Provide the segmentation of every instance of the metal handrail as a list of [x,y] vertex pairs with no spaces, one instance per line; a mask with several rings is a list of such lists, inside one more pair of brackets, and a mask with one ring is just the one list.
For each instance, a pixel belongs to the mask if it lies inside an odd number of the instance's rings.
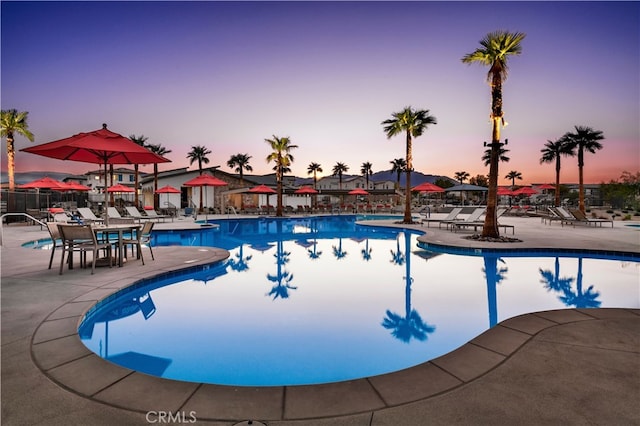
[[10,216],[23,216],[28,218],[35,222],[37,222],[41,227],[47,227],[46,223],[41,221],[30,215],[29,214],[20,212],[21,213],[5,213],[1,215],[0,216],[0,245],[4,244],[3,243],[3,226],[1,226],[3,222],[5,217]]

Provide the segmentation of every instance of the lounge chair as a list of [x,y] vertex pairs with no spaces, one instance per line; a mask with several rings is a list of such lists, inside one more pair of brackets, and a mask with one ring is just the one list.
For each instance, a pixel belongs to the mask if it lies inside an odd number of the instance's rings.
[[134,223],[135,219],[134,218],[126,217],[122,217],[119,212],[115,207],[108,207],[107,210],[107,214],[111,223],[115,224],[120,223]]
[[611,227],[613,228],[613,220],[604,219],[598,218],[588,218],[582,211],[578,210],[571,210],[568,212],[575,217],[576,221],[575,223],[585,223],[585,224],[597,226],[597,225],[602,226],[602,223],[611,223]]
[[138,209],[134,206],[127,206],[125,208],[129,216],[140,223],[143,220],[153,220],[153,218],[146,215],[142,215]]
[[[474,226],[474,232],[477,231],[478,227],[484,226],[484,221],[475,220],[477,221],[470,221],[466,220],[464,221],[456,222],[452,224],[452,230],[455,231],[462,228],[470,227]],[[499,208],[496,212],[496,220],[506,213],[510,209],[506,208]],[[505,229],[505,233],[508,228],[512,228],[512,234],[516,233],[515,232],[515,225],[510,225],[497,223],[498,228],[502,227]]]
[[442,221],[439,227],[441,227],[441,224],[445,224],[448,230],[450,225],[453,231],[453,224],[464,222],[467,223],[478,223],[480,217],[485,213],[486,207],[478,207],[480,208],[475,208],[473,212],[469,216],[464,219],[457,219],[449,221]]
[[145,207],[145,212],[147,216],[151,218],[160,220],[160,219],[164,222],[167,218],[171,218],[173,222],[173,216],[167,215],[161,215],[156,212],[155,209],[150,209]]
[[455,207],[446,217],[439,219],[423,218],[421,222],[422,224],[427,223],[428,228],[429,227],[429,223],[436,222],[440,223],[439,224],[439,228],[442,222],[450,222],[456,220],[456,218],[460,213],[463,209],[460,207]]
[[93,222],[103,222],[104,220],[95,216],[91,209],[84,207],[86,208],[78,208],[77,211],[80,215],[84,221]]

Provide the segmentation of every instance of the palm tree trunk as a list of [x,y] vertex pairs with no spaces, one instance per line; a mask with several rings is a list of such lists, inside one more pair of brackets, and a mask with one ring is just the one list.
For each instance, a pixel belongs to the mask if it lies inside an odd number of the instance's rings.
[[[114,168],[113,164],[109,164],[109,182],[108,186],[113,186],[113,180]],[[109,194],[109,204],[111,207],[115,206],[114,193],[112,192],[110,193]],[[105,185],[107,185],[107,178],[105,175]],[[105,190],[107,189],[106,187]]]
[[560,193],[559,189],[560,181],[560,172],[561,166],[560,162],[560,158],[559,155],[557,159],[556,157],[556,171],[555,192],[555,198],[554,202],[556,208],[560,206]]
[[584,161],[583,158],[583,150],[580,146],[578,153],[579,180],[579,210],[583,213],[585,213],[584,193],[583,172]]
[[138,164],[134,164],[134,168],[135,178],[134,176],[135,184],[135,195],[134,200],[136,208],[138,208],[139,204],[139,196],[138,192],[139,182],[138,178],[139,166]]
[[7,163],[8,171],[7,169],[9,184],[9,190],[12,194],[15,189],[15,148],[13,134],[7,136]]
[[406,148],[406,174],[405,197],[405,207],[403,223],[411,224],[411,184],[412,154],[412,142],[411,135],[409,131],[407,131]]
[[281,166],[278,167],[277,176],[277,197],[276,216],[280,218],[283,214],[282,203],[282,175],[283,175]]
[[154,209],[158,209],[159,205],[159,195],[156,191],[158,190],[158,167],[157,163],[154,163],[154,191],[153,200]]
[[499,237],[496,214],[498,173],[500,141],[500,127],[503,121],[501,88],[502,82],[498,73],[495,73],[492,82],[492,112],[491,117],[493,126],[492,135],[488,193],[487,202],[487,206],[482,234],[483,237],[495,238]]

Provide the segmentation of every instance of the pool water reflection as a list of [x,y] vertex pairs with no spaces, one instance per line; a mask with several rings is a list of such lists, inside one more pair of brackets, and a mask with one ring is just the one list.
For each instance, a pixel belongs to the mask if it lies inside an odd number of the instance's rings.
[[614,260],[547,254],[533,256],[487,253],[475,257],[429,251],[419,248],[414,231],[356,225],[353,217],[336,216],[325,219],[275,219],[219,221],[219,230],[155,232],[154,245],[210,245],[230,250],[228,261],[182,276],[168,276],[142,283],[103,303],[89,313],[78,330],[84,343],[100,356],[136,370],[171,379],[220,384],[262,386],[322,383],[360,378],[390,372],[425,362],[457,348],[500,321],[526,312],[569,307],[639,307],[640,291],[637,286],[640,269],[637,259]]

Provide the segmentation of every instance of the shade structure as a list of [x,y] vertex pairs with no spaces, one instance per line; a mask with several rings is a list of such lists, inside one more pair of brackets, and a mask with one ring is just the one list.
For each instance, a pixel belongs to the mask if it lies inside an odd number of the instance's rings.
[[361,188],[357,188],[348,192],[348,195],[369,195],[369,192]]
[[107,192],[114,193],[126,193],[135,192],[135,189],[121,184],[117,184],[111,186],[107,188]]
[[25,184],[18,186],[19,189],[46,189],[67,190],[66,185],[68,185],[63,182],[46,176],[41,178]]
[[[183,183],[184,186],[195,187],[206,187],[210,186],[214,187],[219,186],[225,186],[229,184],[209,174],[204,173],[196,177]],[[205,221],[207,220],[207,216],[205,214]],[[206,198],[206,191],[205,196]]]
[[314,194],[318,194],[318,191],[312,187],[308,186],[304,186],[294,191],[295,194],[302,195],[308,194],[312,195]]
[[415,192],[436,193],[440,193],[445,191],[444,188],[438,186],[434,184],[428,182],[424,182],[424,183],[418,185],[411,189]]
[[[445,189],[445,192],[459,192],[463,193],[468,192],[475,192],[477,191],[484,192],[488,191],[488,188],[474,185],[470,184],[461,184],[448,188]],[[464,203],[464,197],[463,199],[463,205]]]
[[523,195],[528,196],[539,193],[538,192],[538,191],[530,187],[523,187],[513,191],[513,195]]
[[[137,144],[128,138],[107,129],[107,125],[103,124],[101,129],[85,133],[80,133],[70,137],[23,149],[21,151],[56,159],[100,164],[104,165],[105,181],[106,187],[107,168],[108,164],[155,164],[172,161],[150,151],[146,148]],[[108,204],[108,192],[105,190],[105,208]],[[105,221],[108,225],[108,214]]]

